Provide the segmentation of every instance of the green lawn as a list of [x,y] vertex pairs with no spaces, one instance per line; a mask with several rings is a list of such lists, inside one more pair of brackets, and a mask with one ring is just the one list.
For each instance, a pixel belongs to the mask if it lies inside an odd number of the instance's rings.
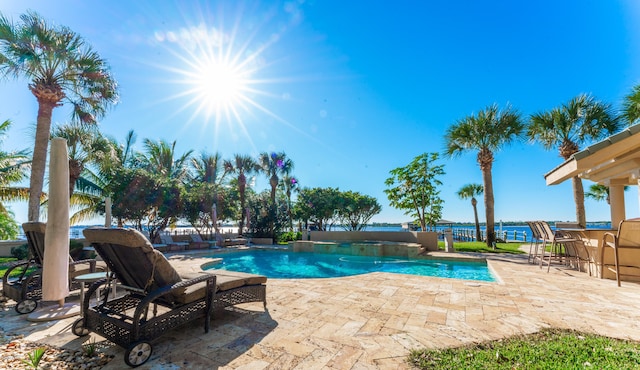
[[640,369],[640,343],[567,330],[553,329],[546,329],[533,334],[467,346],[440,350],[415,350],[410,353],[408,361],[411,365],[419,369],[581,369],[585,368],[598,369]]
[[[526,242],[508,243],[497,243],[495,251],[493,248],[487,247],[486,243],[480,242],[460,242],[454,241],[453,245],[455,250],[458,252],[466,252],[489,253],[499,253],[518,254],[522,254],[526,252],[519,250],[520,245],[527,244]],[[439,249],[444,250],[444,242],[439,240],[438,245]]]
[[[16,258],[8,257],[0,257],[0,277],[4,276],[5,273],[8,268],[8,264],[12,262],[17,260]],[[14,277],[18,276],[21,273],[22,269],[13,270],[11,276]]]

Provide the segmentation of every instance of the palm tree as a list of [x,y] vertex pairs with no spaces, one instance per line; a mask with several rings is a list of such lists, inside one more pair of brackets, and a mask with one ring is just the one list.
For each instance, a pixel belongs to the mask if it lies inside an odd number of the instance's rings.
[[[22,181],[26,176],[26,171],[30,163],[27,152],[24,150],[21,151],[11,152],[0,151],[0,213],[10,214],[2,202],[18,200],[24,200],[28,199],[29,189],[24,187],[14,187],[10,184]],[[12,122],[6,120],[0,124],[0,144]]]
[[144,142],[145,153],[139,153],[138,160],[141,166],[151,173],[155,174],[166,179],[185,180],[189,174],[187,164],[193,150],[188,151],[177,158],[175,150],[176,140],[171,144],[163,140],[156,142],[146,138]]
[[40,201],[43,185],[52,114],[53,109],[67,103],[71,104],[74,119],[86,124],[94,124],[118,98],[116,82],[111,76],[107,63],[78,35],[65,26],[55,27],[47,23],[36,12],[30,11],[20,17],[21,23],[14,24],[0,13],[0,73],[2,77],[26,78],[30,80],[29,89],[36,98],[38,103],[37,123],[31,170],[28,215],[29,221],[37,221],[39,217]]
[[632,90],[632,91],[629,95],[625,96],[623,103],[622,115],[629,124],[633,124],[640,119],[640,85],[636,85]]
[[[593,199],[597,201],[606,201],[610,205],[610,189],[608,186],[600,184],[593,184],[589,187],[589,191],[585,192],[585,197]],[[624,191],[628,190],[628,186],[624,186]]]
[[247,176],[258,171],[258,167],[254,159],[249,156],[236,154],[233,160],[228,160],[224,162],[224,166],[227,172],[232,173],[237,175],[237,181],[238,191],[240,198],[239,226],[238,233],[242,234],[244,226],[244,213],[246,202],[245,193],[247,182]]
[[[279,175],[285,176],[290,174],[294,166],[292,160],[287,158],[284,152],[277,153],[273,152],[271,154],[264,152],[259,155],[259,164],[262,171],[269,179],[269,181],[271,188],[270,198],[274,213],[277,208],[275,204],[276,190],[279,183]],[[270,219],[269,228],[271,237],[275,237],[274,232],[275,232],[274,228],[275,214]]]
[[89,126],[76,123],[71,123],[56,127],[52,131],[52,137],[60,137],[67,140],[69,163],[69,196],[73,196],[75,187],[77,182],[80,178],[86,166],[90,161],[105,157],[105,153],[110,150],[108,140],[105,139],[95,126]]
[[220,153],[215,153],[212,155],[202,152],[200,156],[191,158],[191,164],[195,173],[192,177],[193,181],[203,182],[218,185],[222,183],[227,174],[227,170],[224,165]]
[[478,150],[477,160],[483,175],[484,194],[487,234],[486,242],[488,247],[493,247],[495,242],[494,201],[492,178],[492,164],[494,160],[494,152],[517,139],[521,136],[524,129],[524,125],[521,120],[520,114],[509,106],[500,111],[496,103],[474,115],[466,117],[447,129],[445,136],[446,146],[446,154],[451,157],[467,151]]
[[[191,179],[190,183],[204,183],[209,185],[213,190],[213,204],[211,204],[211,215],[207,211],[206,214],[210,216],[214,231],[216,236],[218,235],[218,226],[213,217],[213,208],[215,207],[216,211],[216,215],[224,213],[220,208],[219,189],[227,174],[227,169],[222,161],[220,153],[215,153],[212,155],[203,152],[199,157],[195,157],[191,159],[191,165],[194,172]],[[208,220],[206,222],[208,225]]]
[[[581,146],[588,142],[599,140],[620,130],[620,119],[613,114],[610,104],[606,104],[596,100],[590,96],[581,94],[561,106],[548,111],[538,113],[531,115],[527,135],[532,140],[537,140],[548,150],[557,147],[562,158],[566,160],[579,151]],[[578,176],[574,176],[572,180],[577,223],[584,228],[586,224],[586,217],[584,205],[584,190],[582,182]]]
[[473,207],[474,213],[475,224],[476,234],[476,240],[478,241],[482,240],[477,210],[477,201],[475,197],[483,194],[483,186],[479,184],[465,184],[456,194],[462,199],[471,199],[471,203]]
[[291,196],[293,191],[298,191],[299,187],[299,183],[296,178],[285,174],[281,180],[281,185],[286,195],[287,201],[287,212],[289,221],[290,231],[293,231],[292,208],[291,200]]
[[291,159],[286,158],[286,154],[282,152],[278,153],[270,153],[262,152],[259,157],[259,165],[263,173],[268,177],[271,188],[270,196],[272,203],[275,203],[276,190],[279,183],[279,175],[285,176],[290,174],[293,169],[294,165]]

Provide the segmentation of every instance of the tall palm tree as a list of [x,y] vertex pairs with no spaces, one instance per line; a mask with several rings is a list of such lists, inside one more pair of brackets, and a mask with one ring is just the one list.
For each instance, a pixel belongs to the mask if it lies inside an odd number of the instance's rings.
[[[0,151],[0,213],[8,214],[8,211],[2,202],[18,200],[24,200],[28,199],[29,189],[24,187],[16,187],[10,185],[21,181],[26,178],[26,172],[30,163],[26,150],[11,152]],[[0,124],[0,144],[11,124],[10,120],[6,120]]]
[[20,17],[21,23],[14,23],[0,13],[0,73],[2,77],[26,78],[30,80],[29,88],[38,103],[37,123],[31,170],[28,215],[29,222],[39,220],[40,199],[42,192],[53,109],[67,103],[71,104],[74,118],[85,124],[95,124],[97,118],[102,117],[110,105],[116,103],[118,97],[116,82],[111,76],[107,63],[78,35],[66,27],[50,25],[35,12],[30,11]]
[[245,194],[247,182],[247,177],[245,177],[258,171],[258,167],[255,161],[252,157],[244,155],[236,154],[233,160],[228,160],[224,162],[224,166],[227,172],[235,174],[237,181],[238,191],[240,198],[239,226],[238,233],[242,234],[244,226],[245,209],[246,203]]
[[[605,104],[588,95],[582,94],[562,105],[551,110],[538,113],[531,115],[527,135],[532,140],[537,140],[548,150],[557,147],[562,158],[566,160],[579,151],[581,146],[592,141],[599,140],[620,130],[620,119],[612,111],[610,104]],[[578,176],[573,176],[572,181],[576,211],[576,219],[581,228],[586,226],[586,217],[584,205],[584,190],[582,182]]]
[[279,176],[285,176],[290,174],[294,167],[293,161],[291,159],[287,158],[285,152],[275,153],[270,153],[262,152],[259,157],[259,165],[263,173],[268,177],[271,188],[270,196],[272,203],[275,203],[276,190],[279,183]]
[[287,200],[287,213],[289,221],[290,231],[294,231],[293,230],[292,209],[291,198],[293,191],[298,191],[299,187],[299,183],[297,179],[289,175],[285,175],[281,180],[281,185],[284,190]]
[[[274,213],[277,208],[275,204],[276,194],[276,190],[279,183],[279,175],[284,176],[289,175],[294,166],[292,160],[287,158],[285,152],[275,153],[276,152],[270,153],[262,152],[259,157],[259,164],[262,171],[269,179],[270,186],[271,186],[270,198]],[[271,237],[275,237],[275,215],[270,216],[269,229]]]
[[492,166],[494,159],[494,153],[515,140],[520,138],[524,129],[520,114],[509,106],[503,110],[499,109],[496,103],[482,110],[476,115],[466,116],[447,129],[445,136],[446,146],[446,153],[449,157],[460,155],[464,152],[478,150],[477,161],[482,172],[483,179],[487,234],[486,242],[488,247],[493,247],[495,241],[494,200],[492,177]]
[[468,199],[470,198],[474,213],[475,226],[476,232],[476,240],[478,241],[482,240],[477,210],[477,202],[476,197],[483,194],[483,187],[481,184],[477,184],[476,183],[464,185],[457,193],[458,197],[462,199]]
[[623,101],[622,114],[623,118],[630,124],[636,123],[640,118],[640,85],[636,85],[628,95],[626,95]]

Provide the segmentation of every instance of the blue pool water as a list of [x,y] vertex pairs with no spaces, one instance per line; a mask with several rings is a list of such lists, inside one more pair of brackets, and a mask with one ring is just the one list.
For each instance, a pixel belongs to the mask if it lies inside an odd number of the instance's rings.
[[391,257],[371,257],[344,255],[261,250],[250,250],[236,252],[211,254],[210,258],[222,258],[222,263],[209,267],[264,275],[270,278],[318,278],[339,277],[363,274],[371,272],[385,272],[470,280],[495,281],[487,266],[486,262],[482,261],[423,260],[409,260]]

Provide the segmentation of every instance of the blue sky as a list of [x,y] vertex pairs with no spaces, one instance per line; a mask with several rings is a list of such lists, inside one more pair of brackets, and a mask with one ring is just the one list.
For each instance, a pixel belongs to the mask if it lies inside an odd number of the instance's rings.
[[[0,0],[3,15],[15,19],[29,8],[37,11],[47,20],[67,26],[83,36],[109,64],[120,86],[121,100],[100,123],[101,131],[122,140],[131,128],[138,134],[138,150],[144,138],[177,141],[178,152],[220,152],[225,159],[237,153],[255,155],[263,151],[284,151],[295,163],[294,176],[306,187],[336,187],[376,197],[384,209],[373,221],[402,222],[410,218],[390,207],[383,191],[390,170],[408,164],[417,154],[444,151],[444,131],[458,120],[494,103],[502,107],[510,104],[526,117],[532,113],[553,108],[584,92],[619,107],[623,97],[640,81],[640,7],[633,1],[395,1],[346,2],[342,1],[164,1],[156,0],[89,2],[80,0],[34,0],[22,1]],[[517,143],[497,153],[493,169],[496,220],[575,220],[575,213],[570,182],[548,188],[542,175],[562,162],[556,151],[547,151],[532,143]],[[14,122],[4,149],[31,148],[38,105],[23,81],[1,81],[0,86],[0,117]],[[466,183],[483,183],[474,152],[441,161],[445,166],[441,196],[445,201],[443,217],[455,221],[472,221],[473,215],[469,200],[459,200],[455,193]],[[226,58],[244,82],[240,97],[227,103],[228,114],[218,118],[209,98],[220,92],[204,90],[201,66]],[[610,220],[608,205],[586,200],[587,221]],[[637,188],[626,191],[627,217],[638,217]],[[53,123],[64,123],[70,117],[64,106],[54,111]],[[26,202],[11,205],[19,221],[26,221]],[[268,186],[267,180],[258,176],[255,185],[258,191]],[[484,203],[479,199],[479,210],[484,221]]]

